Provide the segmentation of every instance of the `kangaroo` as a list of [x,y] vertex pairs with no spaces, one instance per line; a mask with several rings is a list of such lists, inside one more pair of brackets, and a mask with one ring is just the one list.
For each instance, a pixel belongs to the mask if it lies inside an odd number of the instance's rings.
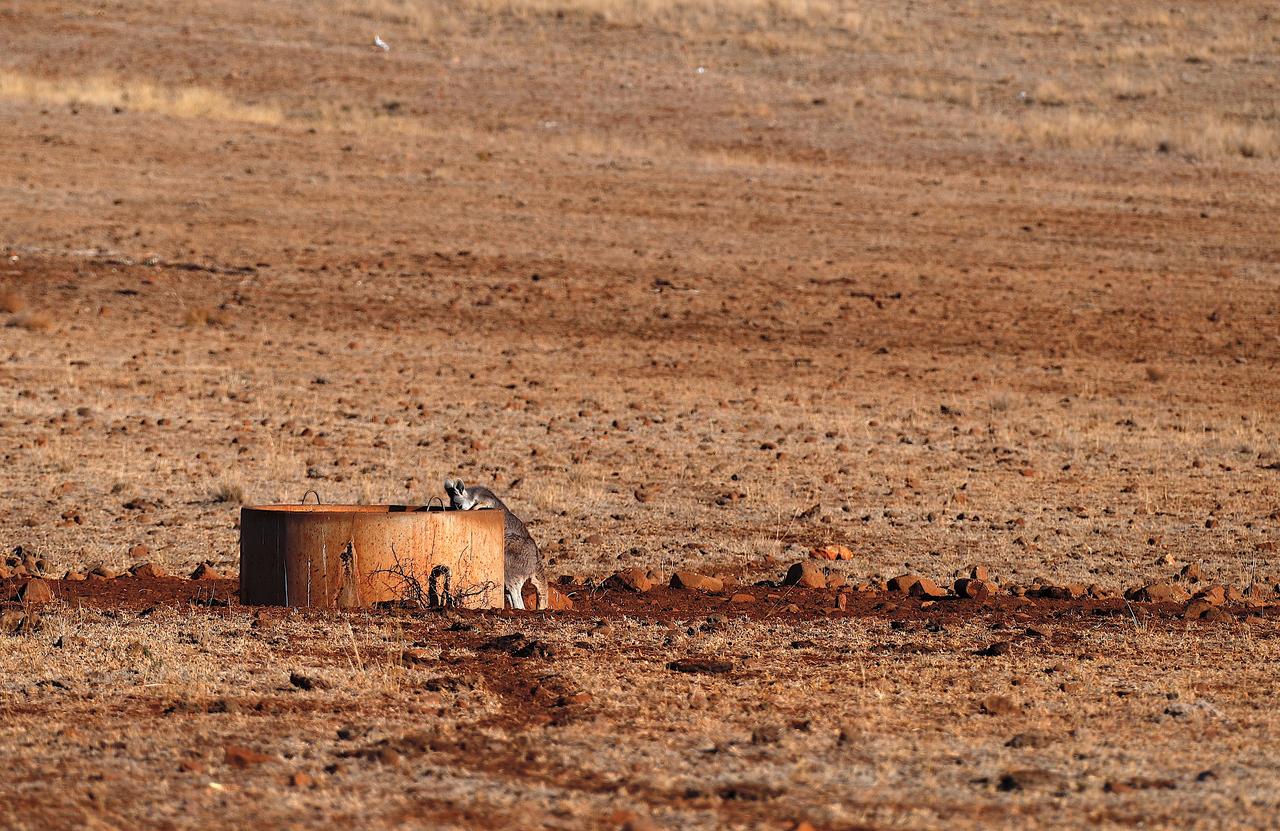
[[522,593],[526,581],[532,581],[537,595],[536,608],[542,610],[548,607],[549,596],[541,554],[538,547],[525,526],[490,489],[483,487],[466,487],[461,479],[445,479],[444,487],[450,499],[450,508],[457,510],[495,508],[502,511],[504,519],[505,576],[504,581],[504,592],[507,603],[514,609],[525,609]]

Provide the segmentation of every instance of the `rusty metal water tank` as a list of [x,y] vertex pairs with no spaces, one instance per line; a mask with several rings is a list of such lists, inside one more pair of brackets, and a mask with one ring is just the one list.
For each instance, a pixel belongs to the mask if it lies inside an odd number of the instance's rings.
[[245,507],[241,511],[240,570],[240,599],[243,604],[330,608],[359,608],[382,602],[408,601],[422,604],[474,608],[503,608],[504,526],[500,510],[455,511],[436,506],[307,504]]

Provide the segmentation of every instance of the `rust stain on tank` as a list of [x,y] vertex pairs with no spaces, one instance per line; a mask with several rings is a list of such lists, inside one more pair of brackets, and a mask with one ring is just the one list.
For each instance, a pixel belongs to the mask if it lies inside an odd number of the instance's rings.
[[322,608],[357,608],[381,602],[409,600],[428,605],[455,605],[470,608],[501,608],[503,603],[503,523],[501,513],[493,510],[453,511],[438,507],[389,505],[273,505],[241,509],[241,602],[247,605],[286,605]]

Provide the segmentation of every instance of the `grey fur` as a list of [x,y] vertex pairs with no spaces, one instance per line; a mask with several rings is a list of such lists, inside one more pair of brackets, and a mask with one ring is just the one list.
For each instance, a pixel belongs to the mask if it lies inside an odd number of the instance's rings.
[[524,609],[522,591],[526,581],[532,581],[537,595],[536,607],[540,610],[547,608],[549,596],[540,550],[525,526],[489,488],[477,486],[467,488],[460,479],[445,479],[444,487],[450,499],[450,507],[455,510],[471,510],[489,508],[501,510],[504,518],[505,575],[504,580],[505,597],[512,608]]

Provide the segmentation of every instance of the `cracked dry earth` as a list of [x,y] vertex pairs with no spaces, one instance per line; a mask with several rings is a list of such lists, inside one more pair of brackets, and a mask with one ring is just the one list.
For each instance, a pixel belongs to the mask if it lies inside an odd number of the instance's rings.
[[[1168,88],[1123,108],[1167,122],[1218,104],[1268,124],[1274,16],[1266,4],[1232,3],[1191,28],[1161,3],[1079,4],[1041,19],[1022,4],[865,4],[858,32],[782,14],[764,34],[746,11],[713,27],[592,14],[441,4],[439,28],[417,27],[399,3],[69,3],[35,0],[0,9],[0,280],[0,544],[42,561],[49,576],[150,563],[179,576],[206,562],[228,580],[50,580],[52,602],[16,599],[22,579],[0,582],[0,827],[720,828],[1275,827],[1280,803],[1275,554],[1280,516],[1280,295],[1275,234],[1280,176],[1273,158],[1017,141],[994,127],[1034,65],[1077,73],[1072,88],[1102,90],[1113,72],[1159,73]],[[424,503],[449,475],[492,486],[526,521],[576,608],[556,613],[312,612],[242,608],[235,602],[239,505],[297,500],[312,487],[328,502]],[[1195,564],[1209,582],[1256,590],[1209,621],[1184,619],[1182,605],[1121,601],[1121,590],[1171,578]],[[628,568],[699,571],[732,581],[721,595],[659,587],[642,595],[600,589],[600,580]],[[947,585],[980,564],[1003,590],[985,601],[885,593],[882,582],[908,571]],[[866,592],[764,586],[823,545],[847,545],[853,558],[821,564]],[[94,104],[82,90],[143,83],[204,92],[212,108]],[[1099,587],[1078,601],[1014,595],[1037,581]],[[975,105],[927,93],[958,73],[972,73]],[[394,48],[383,54],[365,40],[374,25]]]

